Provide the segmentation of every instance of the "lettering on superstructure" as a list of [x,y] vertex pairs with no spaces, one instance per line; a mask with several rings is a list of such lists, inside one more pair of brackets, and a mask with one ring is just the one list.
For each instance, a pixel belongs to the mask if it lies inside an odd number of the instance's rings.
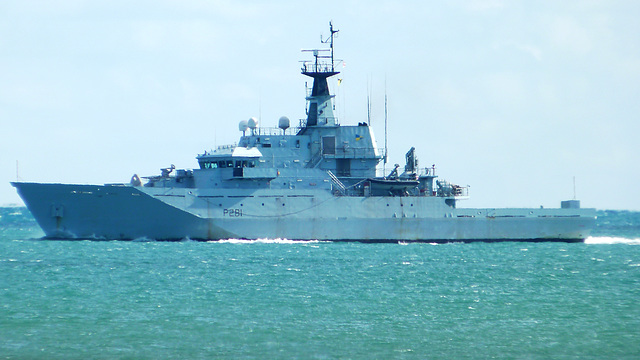
[[232,208],[228,209],[223,209],[223,216],[234,217],[241,217],[243,216],[242,209],[237,209]]

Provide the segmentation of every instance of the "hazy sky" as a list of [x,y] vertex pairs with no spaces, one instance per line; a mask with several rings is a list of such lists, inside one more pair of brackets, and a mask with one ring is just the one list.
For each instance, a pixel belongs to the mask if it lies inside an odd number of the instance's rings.
[[332,83],[340,123],[351,126],[367,119],[367,91],[372,95],[372,121],[380,148],[384,145],[384,92],[388,94],[390,162],[403,164],[405,151],[415,145],[421,167],[436,164],[438,175],[454,183],[471,186],[471,199],[461,205],[471,207],[559,206],[559,201],[573,198],[573,176],[583,207],[640,210],[640,124],[640,1],[503,1],[499,0],[417,1],[216,1],[194,0],[168,1],[49,1],[3,0],[0,6],[0,204],[22,203],[9,183],[18,177],[24,181],[91,183],[128,182],[132,174],[153,175],[173,163],[179,168],[197,168],[195,156],[207,149],[239,140],[238,121],[259,116],[262,125],[275,127],[282,114],[295,121],[305,117],[305,80],[298,61],[306,58],[301,49],[318,47],[321,34],[327,36],[330,19],[340,31],[336,40],[336,56],[345,61],[339,87]]

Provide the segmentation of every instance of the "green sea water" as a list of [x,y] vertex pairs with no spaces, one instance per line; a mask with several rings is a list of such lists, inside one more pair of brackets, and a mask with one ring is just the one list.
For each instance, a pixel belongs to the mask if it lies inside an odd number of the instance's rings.
[[46,241],[25,208],[0,208],[0,359],[363,359],[639,359],[640,355],[640,213],[628,212],[600,212],[595,236],[583,244],[552,243],[402,244],[380,244],[304,242],[282,240],[203,242]]

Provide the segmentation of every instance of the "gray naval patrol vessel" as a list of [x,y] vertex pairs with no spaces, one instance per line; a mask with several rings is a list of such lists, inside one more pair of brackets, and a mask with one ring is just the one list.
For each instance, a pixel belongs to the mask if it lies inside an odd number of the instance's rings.
[[340,125],[336,118],[327,79],[337,74],[333,49],[335,31],[331,25],[329,38],[324,42],[330,49],[311,50],[312,60],[302,62],[302,74],[313,79],[313,86],[307,94],[307,118],[300,121],[299,127],[291,127],[288,117],[279,118],[278,128],[261,128],[255,118],[240,122],[241,137],[237,145],[222,146],[197,156],[199,168],[191,170],[163,169],[160,175],[141,179],[135,174],[128,184],[87,185],[16,182],[12,183],[49,239],[136,239],[179,240],[184,238],[199,240],[282,238],[286,239],[379,242],[555,241],[577,242],[586,239],[595,220],[595,209],[581,209],[578,200],[563,201],[558,209],[529,208],[459,208],[458,202],[468,197],[468,188],[437,179],[435,167],[419,168],[413,147],[406,153],[406,164],[402,170],[397,164],[389,175],[376,177],[376,167],[386,160],[386,149],[379,149],[371,127],[367,123]]

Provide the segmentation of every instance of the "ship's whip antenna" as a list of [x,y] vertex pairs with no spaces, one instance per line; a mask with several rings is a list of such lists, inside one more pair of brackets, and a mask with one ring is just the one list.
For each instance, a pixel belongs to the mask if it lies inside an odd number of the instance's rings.
[[576,179],[574,175],[573,178],[573,200],[576,200]]
[[[385,109],[384,114],[385,122],[384,126],[385,132],[385,138],[384,142],[385,146],[384,153],[384,160],[383,164],[386,165],[387,161],[387,118],[388,120],[387,111],[387,92],[386,79],[386,75],[385,77]],[[383,166],[383,170],[385,170],[385,166]],[[386,170],[385,173],[386,175]]]
[[369,84],[369,80],[367,80],[367,121],[369,125],[372,125],[371,120],[371,104],[370,100],[371,94],[371,85]]
[[259,123],[262,123],[261,112],[261,91],[259,91],[259,113],[258,115]]
[[[309,114],[308,107],[309,102],[308,99],[305,103],[305,115],[307,115]],[[308,84],[309,83],[305,82],[305,93],[307,97],[309,92],[309,89]]]

